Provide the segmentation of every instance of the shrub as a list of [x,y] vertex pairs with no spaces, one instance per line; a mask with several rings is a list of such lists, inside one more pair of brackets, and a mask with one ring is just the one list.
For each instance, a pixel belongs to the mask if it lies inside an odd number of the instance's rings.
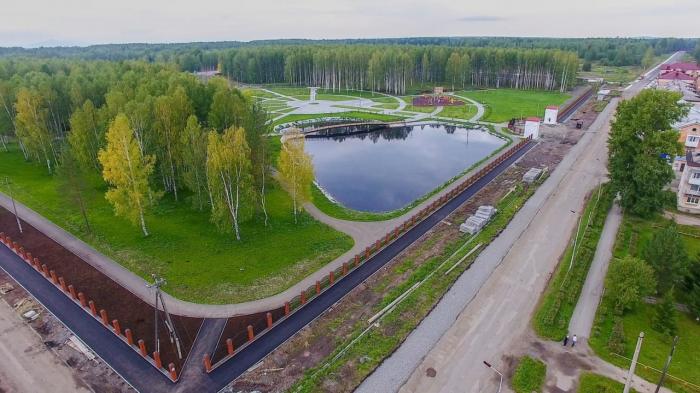
[[608,343],[608,349],[612,352],[618,354],[624,354],[624,346],[626,339],[624,331],[623,321],[621,317],[616,317],[614,323],[613,327]]

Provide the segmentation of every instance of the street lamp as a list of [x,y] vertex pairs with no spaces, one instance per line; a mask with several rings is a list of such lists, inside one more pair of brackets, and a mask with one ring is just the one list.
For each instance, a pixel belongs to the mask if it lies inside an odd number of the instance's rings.
[[495,372],[500,376],[500,379],[498,391],[497,393],[500,393],[502,388],[503,376],[503,374],[495,368],[489,363],[485,361],[482,362],[487,366],[487,367],[491,369]]

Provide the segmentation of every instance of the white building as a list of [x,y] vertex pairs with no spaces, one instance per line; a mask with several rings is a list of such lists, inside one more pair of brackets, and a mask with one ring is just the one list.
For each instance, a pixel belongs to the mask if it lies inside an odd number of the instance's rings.
[[530,117],[526,119],[523,134],[524,137],[532,137],[532,139],[537,139],[539,136],[539,131],[540,123],[541,119],[537,117]]
[[700,214],[700,163],[693,161],[697,158],[691,151],[686,153],[686,160],[685,164],[678,187],[677,200],[677,208],[681,211],[696,214]]
[[544,120],[544,124],[551,124],[549,125],[557,124],[558,118],[559,107],[557,106],[551,105],[553,106],[547,106],[545,110]]

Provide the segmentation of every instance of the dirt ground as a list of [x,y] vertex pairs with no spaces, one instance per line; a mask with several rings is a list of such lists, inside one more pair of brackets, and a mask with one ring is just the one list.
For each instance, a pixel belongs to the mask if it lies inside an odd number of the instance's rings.
[[[72,333],[67,329],[54,317],[33,300],[31,296],[8,275],[0,269],[0,288],[5,290],[11,287],[10,291],[0,297],[19,314],[30,309],[39,312],[39,317],[35,321],[25,323],[39,335],[43,348],[37,351],[45,351],[54,356],[62,363],[69,367],[74,376],[77,387],[85,387],[95,392],[118,393],[135,392],[132,388],[109,367],[98,358],[91,360],[84,354],[68,344]],[[54,370],[45,370],[46,374],[51,374]],[[55,367],[64,367],[60,364]]]
[[[390,290],[403,282],[410,276],[412,269],[407,269],[403,266],[406,261],[412,261],[413,267],[417,267],[443,252],[446,246],[459,238],[458,224],[463,221],[481,205],[496,203],[515,185],[520,182],[525,171],[531,167],[547,167],[552,170],[582,135],[584,131],[560,126],[548,131],[539,144],[529,152],[515,165],[507,170],[444,220],[443,224],[435,227],[365,282],[356,288],[338,303],[273,352],[262,361],[231,384],[228,390],[234,392],[284,392],[303,376],[304,371],[318,365],[342,343],[346,343],[356,326],[363,326],[376,311],[376,306]],[[353,390],[360,381],[356,376],[357,365],[350,361],[340,368],[337,377],[324,380],[320,390],[330,392],[348,392]]]
[[[81,259],[26,223],[22,223],[24,231],[21,235],[17,228],[14,215],[0,207],[0,231],[4,232],[16,241],[51,270],[55,270],[57,276],[64,277],[67,285],[72,284],[78,292],[83,292],[88,300],[93,300],[98,310],[103,309],[107,311],[109,320],[118,319],[123,330],[127,328],[132,330],[135,341],[144,340],[150,353],[155,348],[153,335],[154,327],[154,312],[153,308]],[[164,325],[160,325],[161,349],[161,358],[164,364],[174,363],[179,371],[202,323],[202,319],[173,316],[173,322],[183,345],[183,359],[179,361],[175,347],[162,337],[169,337]],[[90,318],[88,308],[85,317]]]

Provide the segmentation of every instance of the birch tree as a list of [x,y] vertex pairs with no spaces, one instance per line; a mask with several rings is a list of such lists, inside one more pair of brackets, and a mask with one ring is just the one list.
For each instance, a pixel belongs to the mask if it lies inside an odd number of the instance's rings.
[[103,178],[110,186],[105,197],[113,207],[116,215],[124,217],[136,225],[140,224],[144,237],[149,235],[144,216],[147,210],[161,194],[151,189],[149,179],[154,169],[155,163],[155,157],[151,155],[142,156],[127,117],[123,114],[119,114],[114,120],[108,130],[106,136],[107,142],[105,148],[99,151],[98,158],[103,169]]
[[52,173],[53,167],[57,161],[56,150],[54,146],[53,137],[47,125],[47,111],[42,105],[42,99],[37,93],[22,87],[17,94],[17,101],[15,105],[16,115],[16,132],[18,136],[24,143],[24,147],[30,156],[46,164],[49,173]]
[[82,106],[74,111],[70,118],[71,131],[68,135],[68,142],[72,150],[73,158],[84,168],[90,168],[99,169],[99,163],[97,157],[98,151],[104,146],[104,128],[102,124],[101,115],[90,100],[86,100]]
[[305,140],[303,134],[297,129],[287,133],[279,159],[278,166],[281,180],[287,187],[293,202],[293,213],[296,224],[299,209],[301,205],[310,199],[311,195],[311,186],[314,176],[311,158],[304,150]]
[[182,151],[183,177],[186,187],[194,193],[193,205],[199,210],[203,210],[207,200],[208,189],[206,176],[207,142],[207,135],[202,128],[197,120],[196,116],[192,115],[187,119],[187,124],[181,137]]
[[252,183],[251,175],[250,150],[246,141],[244,129],[231,127],[221,135],[214,131],[210,132],[208,136],[207,159],[207,176],[212,197],[212,220],[221,230],[231,226],[237,240],[241,241],[240,228],[240,223],[252,215],[251,203],[252,191],[251,187]]

